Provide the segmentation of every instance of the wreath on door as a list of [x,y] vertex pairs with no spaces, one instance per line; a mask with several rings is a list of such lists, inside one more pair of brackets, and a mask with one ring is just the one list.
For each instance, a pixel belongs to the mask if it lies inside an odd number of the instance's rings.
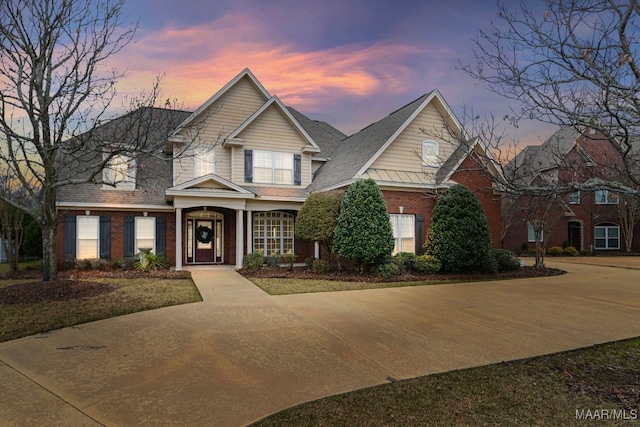
[[197,228],[196,233],[196,237],[199,243],[207,244],[211,242],[213,238],[213,231],[211,228],[202,225]]

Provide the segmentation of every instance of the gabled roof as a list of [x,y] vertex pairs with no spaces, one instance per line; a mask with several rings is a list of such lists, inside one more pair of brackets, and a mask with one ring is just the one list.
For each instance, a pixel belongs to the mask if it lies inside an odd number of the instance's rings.
[[309,187],[310,192],[325,189],[337,188],[349,184],[360,177],[386,149],[412,122],[423,109],[433,101],[438,102],[443,109],[455,128],[467,137],[462,128],[438,90],[433,90],[392,113],[386,117],[344,140],[339,144],[332,157],[331,161],[321,167],[316,174],[314,181]]
[[325,122],[313,120],[307,117],[298,111],[291,107],[286,107],[296,120],[307,132],[322,150],[316,157],[321,157],[325,159],[330,159],[341,141],[347,138],[347,135]]
[[246,77],[264,97],[265,101],[272,97],[269,93],[248,68],[246,68],[241,72],[217,92],[204,103],[176,128],[170,138],[177,138],[179,131],[194,120],[204,111],[220,98],[231,88],[237,84],[241,80]]
[[[576,141],[582,134],[570,126],[558,130],[542,144],[538,146],[528,146],[523,148],[506,167],[510,179],[523,180],[533,180],[537,175],[558,167],[568,154],[576,145]],[[582,149],[581,154],[588,157],[588,154]]]
[[239,134],[249,126],[267,110],[272,105],[276,107],[283,115],[287,120],[303,137],[309,145],[320,150],[320,148],[314,140],[294,117],[288,109],[284,105],[277,96],[273,96],[246,120],[225,139],[225,141],[230,141],[237,137]]

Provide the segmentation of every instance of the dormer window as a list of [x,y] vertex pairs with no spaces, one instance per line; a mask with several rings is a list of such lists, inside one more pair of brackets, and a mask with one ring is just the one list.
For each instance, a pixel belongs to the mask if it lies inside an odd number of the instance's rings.
[[135,159],[123,154],[117,154],[110,158],[103,172],[104,189],[113,189],[130,191],[135,190],[135,182],[136,164]]
[[438,160],[439,152],[439,146],[437,142],[429,140],[422,141],[422,160],[423,166],[438,166],[439,162]]

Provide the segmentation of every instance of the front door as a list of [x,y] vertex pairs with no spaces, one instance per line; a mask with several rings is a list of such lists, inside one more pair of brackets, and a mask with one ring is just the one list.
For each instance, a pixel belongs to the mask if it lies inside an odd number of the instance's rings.
[[203,219],[195,218],[187,220],[187,263],[223,263],[223,222],[222,215],[218,214],[214,214],[212,218]]
[[568,221],[568,243],[579,251],[583,248],[581,246],[582,236],[582,223],[575,221]]

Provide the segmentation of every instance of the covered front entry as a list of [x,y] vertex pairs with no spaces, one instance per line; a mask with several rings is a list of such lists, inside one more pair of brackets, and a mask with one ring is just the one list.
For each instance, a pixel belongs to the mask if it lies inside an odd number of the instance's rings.
[[216,212],[204,210],[189,212],[186,216],[186,262],[190,264],[195,264],[204,263],[208,264],[224,262],[224,218],[223,214]]

